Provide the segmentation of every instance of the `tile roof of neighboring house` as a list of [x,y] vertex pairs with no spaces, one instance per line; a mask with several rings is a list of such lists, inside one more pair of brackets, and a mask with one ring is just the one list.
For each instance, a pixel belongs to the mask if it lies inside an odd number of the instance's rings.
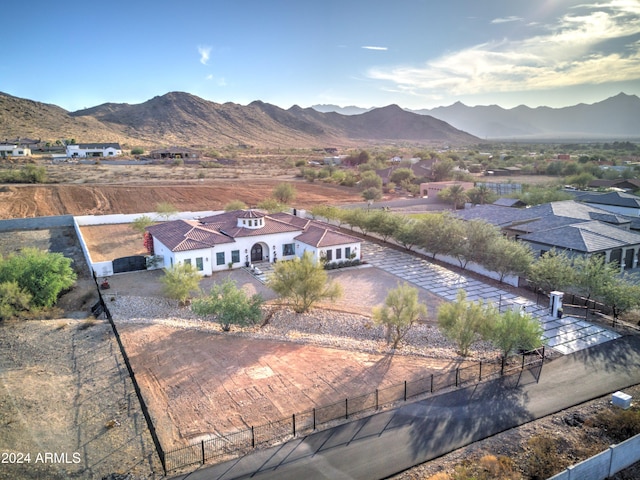
[[622,215],[609,212],[605,210],[571,200],[566,201],[553,202],[523,209],[509,209],[494,205],[480,205],[465,210],[457,211],[455,215],[465,220],[482,219],[497,226],[523,232],[529,232],[545,230],[575,223],[596,220],[615,225],[622,225],[626,226],[630,224],[630,219]]
[[314,223],[303,233],[294,238],[295,240],[317,248],[334,246],[349,243],[356,243],[361,241],[358,238],[332,230],[328,228],[324,228]]
[[580,201],[589,203],[634,208],[640,208],[640,197],[632,194],[620,192],[609,192],[607,193],[593,193],[581,195],[579,198]]
[[[150,233],[172,251],[184,251],[203,248],[211,248],[218,244],[231,243],[237,238],[249,237],[291,232],[302,232],[295,238],[309,245],[319,247],[359,242],[360,240],[355,237],[335,231],[329,225],[285,213],[267,214],[250,210],[238,210],[202,218],[198,221],[175,220],[146,228]],[[238,218],[264,218],[264,226],[257,228],[249,228],[238,226]]]
[[630,245],[640,245],[640,234],[596,221],[571,224],[523,235],[519,238],[523,240],[576,251],[586,253],[592,253]]

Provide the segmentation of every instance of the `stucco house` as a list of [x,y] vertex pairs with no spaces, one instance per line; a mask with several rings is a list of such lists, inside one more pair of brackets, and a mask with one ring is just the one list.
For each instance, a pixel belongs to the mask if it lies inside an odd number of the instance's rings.
[[0,144],[0,158],[15,157],[20,157],[31,156],[31,150],[28,148],[19,146],[18,144]]
[[122,155],[122,151],[121,146],[117,143],[93,143],[91,144],[75,144],[66,146],[66,154],[68,158],[102,157],[113,157]]
[[209,275],[213,272],[253,264],[293,259],[302,256],[304,252],[310,252],[316,261],[338,262],[353,258],[361,260],[361,244],[358,238],[338,231],[330,225],[305,218],[302,210],[296,215],[285,213],[267,214],[257,210],[249,209],[227,212],[194,220],[174,220],[145,228],[153,239],[153,254],[161,258],[161,266],[167,268],[180,263],[191,263],[203,275]]
[[589,193],[579,194],[576,198],[580,201],[589,205],[615,213],[636,217],[640,217],[640,197],[629,193],[614,191],[606,193]]

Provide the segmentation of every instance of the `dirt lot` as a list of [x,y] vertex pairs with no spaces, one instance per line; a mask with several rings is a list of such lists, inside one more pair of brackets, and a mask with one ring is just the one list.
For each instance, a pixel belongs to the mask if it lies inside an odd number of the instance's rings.
[[191,211],[220,210],[231,200],[240,200],[251,206],[269,198],[275,186],[284,181],[293,182],[297,191],[297,199],[294,204],[299,208],[309,208],[315,205],[325,203],[345,203],[362,201],[360,193],[356,188],[343,187],[320,183],[310,183],[297,180],[291,176],[276,179],[220,180],[213,179],[200,182],[192,181],[175,184],[156,182],[134,183],[122,185],[12,185],[0,187],[0,219],[46,216],[67,214],[80,215],[97,215],[117,213],[125,214],[130,213],[154,212],[159,202],[169,202],[179,210]]

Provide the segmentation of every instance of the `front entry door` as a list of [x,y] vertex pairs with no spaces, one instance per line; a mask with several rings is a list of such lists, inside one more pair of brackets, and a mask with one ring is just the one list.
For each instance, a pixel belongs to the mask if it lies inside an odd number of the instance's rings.
[[251,252],[251,261],[254,262],[258,262],[263,260],[263,252],[262,245],[260,244],[256,244],[252,247]]

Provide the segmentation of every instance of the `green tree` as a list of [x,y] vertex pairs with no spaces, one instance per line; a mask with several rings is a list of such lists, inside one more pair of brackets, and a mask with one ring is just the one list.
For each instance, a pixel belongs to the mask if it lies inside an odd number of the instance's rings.
[[147,227],[152,225],[155,223],[153,219],[147,215],[142,215],[139,217],[135,218],[131,224],[131,228],[143,235]]
[[382,178],[373,171],[366,171],[361,174],[361,179],[358,185],[362,190],[366,190],[369,188],[375,188],[381,190],[382,188]]
[[168,297],[179,301],[181,305],[186,305],[193,291],[197,291],[199,287],[200,276],[193,265],[185,263],[177,263],[173,267],[164,269],[165,275],[159,280],[163,285],[163,292]]
[[444,189],[438,193],[438,197],[442,200],[453,205],[454,210],[464,207],[465,202],[468,201],[468,197],[462,185],[453,185]]
[[493,191],[485,185],[480,185],[468,190],[467,193],[469,199],[472,203],[481,205],[494,202],[498,197]]
[[512,353],[518,350],[528,351],[542,346],[542,337],[543,331],[542,327],[538,321],[527,314],[517,310],[509,309],[499,315],[491,325],[489,332],[486,338],[492,342],[497,348],[501,350],[503,357],[508,357]]
[[9,282],[16,282],[21,290],[29,293],[32,297],[30,303],[32,307],[50,307],[55,304],[60,294],[74,285],[77,277],[71,266],[71,259],[65,257],[60,253],[51,253],[33,248],[25,248],[18,254],[12,255],[0,261],[0,283]]
[[20,286],[17,281],[9,281],[0,283],[0,321],[9,319],[18,316],[23,312],[29,310],[31,306],[32,295]]
[[227,203],[224,207],[225,212],[228,212],[238,210],[243,210],[247,208],[247,206],[243,201],[239,200],[231,200],[231,201]]
[[469,261],[479,264],[484,264],[488,252],[493,242],[497,240],[501,235],[498,229],[492,225],[482,220],[472,220],[463,222],[463,230],[461,234],[464,240],[460,242],[460,246],[455,253],[460,263],[461,268],[465,269]]
[[290,203],[294,201],[296,197],[297,193],[295,187],[288,183],[279,183],[274,189],[272,193],[272,197],[276,199],[280,203],[285,205]]
[[611,307],[614,319],[617,320],[620,315],[629,310],[640,306],[640,286],[637,275],[626,275],[623,277],[615,277],[613,280],[606,284],[601,293],[601,297],[605,304]]
[[406,218],[389,212],[390,211],[379,209],[374,211],[367,217],[367,222],[369,226],[369,231],[379,234],[382,238],[383,242],[386,242],[388,238],[395,234],[400,227],[402,222],[406,222]]
[[438,324],[444,336],[451,341],[455,342],[462,356],[467,356],[470,348],[473,344],[481,339],[487,333],[490,320],[496,316],[495,308],[481,301],[473,302],[467,300],[465,290],[459,289],[457,295],[456,300],[452,302],[443,304],[438,308]]
[[583,295],[589,298],[593,297],[598,298],[602,296],[609,284],[611,284],[619,273],[619,266],[615,263],[607,263],[603,255],[593,255],[588,257],[581,256],[574,259],[573,263],[575,278],[575,282],[574,286],[579,294]]
[[565,289],[574,283],[574,270],[571,261],[565,252],[558,252],[554,249],[544,253],[532,264],[528,275],[528,279],[530,283],[546,292]]
[[584,190],[590,182],[596,178],[592,174],[584,172],[579,174],[570,176],[566,179],[566,183],[575,187],[581,190]]
[[446,159],[438,161],[433,165],[432,169],[432,173],[434,181],[441,181],[446,180],[451,178],[451,174],[456,164],[450,159]]
[[484,266],[500,275],[499,280],[501,284],[505,276],[510,275],[517,275],[526,276],[533,262],[533,255],[531,249],[527,244],[499,236],[491,243],[484,261]]
[[281,203],[274,198],[269,198],[257,204],[257,206],[260,209],[265,210],[270,213],[275,213],[282,212],[287,210],[287,206]]
[[275,263],[273,275],[268,279],[268,286],[282,298],[288,300],[296,313],[305,313],[315,304],[324,299],[334,300],[342,296],[342,290],[339,284],[328,281],[328,276],[321,263],[315,263],[310,252],[305,252],[302,257],[289,261]]
[[371,201],[371,202],[380,200],[382,198],[383,194],[382,190],[379,188],[374,187],[370,187],[362,191],[362,196],[364,200]]
[[141,155],[144,153],[144,149],[140,147],[135,147],[131,149],[131,154],[134,155]]
[[404,248],[410,251],[420,242],[420,238],[418,229],[416,226],[416,221],[412,219],[406,218],[400,223],[399,227],[393,235],[394,240],[401,244]]
[[213,316],[217,322],[221,324],[223,331],[229,331],[232,324],[241,326],[254,325],[260,321],[262,314],[261,307],[264,301],[260,294],[254,294],[250,298],[243,289],[237,287],[235,282],[229,279],[219,283],[214,284],[207,297],[199,298],[193,301],[191,309],[198,315],[206,317]]
[[[431,253],[433,260],[438,254],[447,255],[452,253],[457,246],[457,235],[460,225],[450,214],[430,213],[422,217],[416,224],[417,234],[419,241],[418,245]],[[456,242],[451,240],[455,238]]]
[[374,307],[372,314],[375,323],[379,325],[384,325],[386,329],[386,336],[387,344],[392,343],[392,348],[396,349],[401,340],[404,338],[412,326],[418,321],[425,318],[427,314],[427,307],[419,302],[418,295],[418,290],[406,283],[399,283],[397,287],[389,291],[383,306],[379,307]]
[[415,177],[414,172],[409,168],[398,168],[391,173],[390,181],[396,184],[400,184],[406,181],[412,181]]
[[172,204],[168,202],[161,202],[156,205],[156,211],[160,217],[166,221],[173,215],[178,212],[177,208]]

